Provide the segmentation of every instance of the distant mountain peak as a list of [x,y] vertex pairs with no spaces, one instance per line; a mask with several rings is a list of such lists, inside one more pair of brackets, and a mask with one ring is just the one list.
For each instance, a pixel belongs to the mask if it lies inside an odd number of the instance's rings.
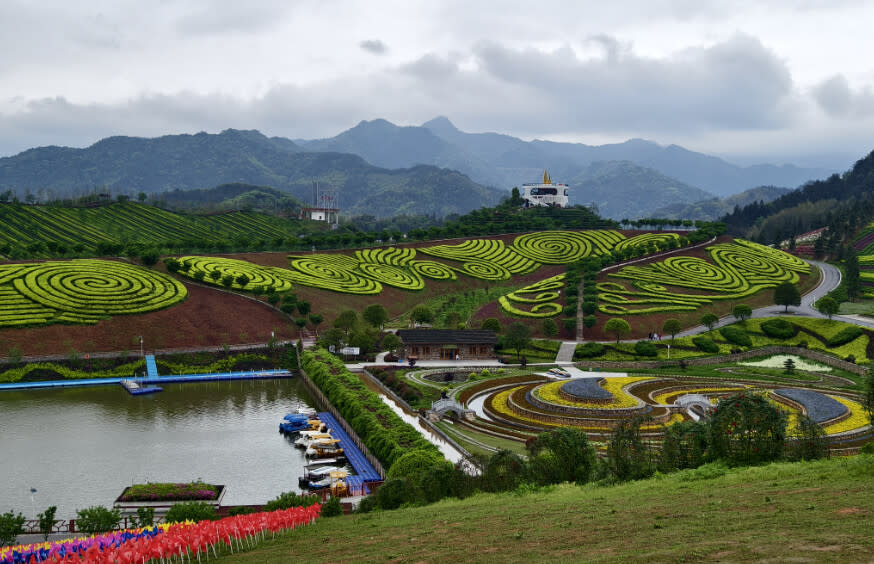
[[459,132],[455,125],[445,116],[438,116],[422,124],[422,127],[433,131],[436,133],[455,133]]

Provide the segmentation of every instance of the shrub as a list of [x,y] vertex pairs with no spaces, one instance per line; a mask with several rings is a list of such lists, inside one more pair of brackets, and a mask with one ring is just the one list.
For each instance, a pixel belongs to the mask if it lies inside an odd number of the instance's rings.
[[138,507],[136,517],[131,518],[135,527],[151,527],[154,523],[154,507]]
[[686,421],[671,425],[666,428],[659,465],[660,471],[665,472],[698,467],[704,463],[708,445],[707,427],[703,423],[692,421]]
[[177,523],[191,520],[195,522],[218,519],[214,506],[205,502],[196,501],[192,502],[178,503],[171,506],[166,515],[165,522],[170,523]]
[[577,322],[576,318],[563,318],[562,322],[564,329],[570,331],[575,331]]
[[751,337],[741,328],[734,326],[727,326],[719,329],[720,334],[729,342],[741,346],[746,346],[748,347],[752,345]]
[[658,350],[655,344],[651,342],[647,341],[638,341],[635,345],[635,354],[640,356],[653,357],[658,356]]
[[57,506],[51,506],[43,512],[38,514],[39,527],[40,531],[44,538],[44,540],[47,540],[52,531],[54,525],[56,521],[55,516],[57,510]]
[[322,505],[321,514],[320,512],[321,517],[331,517],[343,515],[343,511],[339,497],[332,497]]
[[787,415],[761,396],[742,393],[720,401],[710,421],[710,430],[712,454],[714,458],[723,460],[732,465],[746,465],[763,463],[779,459],[783,454]]
[[713,354],[719,352],[719,347],[711,338],[704,336],[699,336],[692,339],[693,344],[700,350],[707,353]]
[[24,529],[25,517],[20,513],[16,515],[11,511],[0,515],[0,547],[14,544],[18,535],[22,534]]
[[585,358],[592,358],[603,355],[605,351],[605,348],[603,344],[595,342],[588,342],[576,348],[574,357]]
[[582,310],[585,315],[591,315],[595,313],[597,307],[595,302],[591,301],[584,301],[582,305]]
[[863,334],[863,330],[859,327],[855,325],[850,325],[828,339],[826,344],[830,347],[837,347],[848,343],[854,340]]
[[86,509],[77,511],[77,517],[76,524],[79,530],[84,533],[90,535],[111,531],[117,526],[121,519],[121,514],[120,509],[116,509],[110,510],[102,506],[93,506]]
[[320,500],[318,496],[310,495],[301,495],[292,491],[282,493],[274,499],[269,501],[264,507],[264,511],[273,511],[281,509],[287,509],[293,507],[306,507],[318,503]]
[[576,315],[577,311],[577,305],[575,304],[571,304],[573,305],[568,305],[562,308],[562,314],[565,316],[572,316]]
[[798,328],[790,322],[780,318],[771,319],[761,323],[761,329],[767,336],[778,339],[789,339],[795,336],[798,332]]

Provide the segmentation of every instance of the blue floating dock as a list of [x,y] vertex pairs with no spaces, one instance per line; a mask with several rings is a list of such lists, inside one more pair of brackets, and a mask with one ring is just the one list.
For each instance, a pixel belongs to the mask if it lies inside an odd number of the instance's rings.
[[362,488],[362,490],[366,489],[365,482],[383,481],[379,474],[333,416],[328,412],[319,412],[318,416],[321,421],[326,424],[331,431],[332,436],[340,441],[339,444],[342,449],[348,461],[354,469],[357,475],[348,477],[347,484],[351,490],[353,486]]
[[[289,371],[281,369],[258,371],[242,371],[223,373],[173,375],[153,377],[137,380],[138,383],[149,385],[167,383],[178,383],[201,382],[259,379],[287,378],[293,376]],[[118,385],[127,378],[94,378],[86,379],[4,383],[0,384],[0,391],[22,390],[44,388],[79,387],[102,385]]]

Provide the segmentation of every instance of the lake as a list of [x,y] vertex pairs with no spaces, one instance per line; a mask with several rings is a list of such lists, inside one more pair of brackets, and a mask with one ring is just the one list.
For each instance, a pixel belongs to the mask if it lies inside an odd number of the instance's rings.
[[51,505],[58,505],[58,518],[74,518],[76,510],[93,505],[109,506],[128,484],[148,482],[178,482],[196,480],[228,486],[222,505],[261,504],[286,491],[299,491],[296,480],[303,472],[304,454],[277,431],[283,416],[299,407],[315,404],[299,378],[285,379],[163,385],[164,392],[143,396],[131,396],[119,385],[78,388],[0,392],[0,513],[13,509],[33,519],[30,491],[33,487],[36,513]]

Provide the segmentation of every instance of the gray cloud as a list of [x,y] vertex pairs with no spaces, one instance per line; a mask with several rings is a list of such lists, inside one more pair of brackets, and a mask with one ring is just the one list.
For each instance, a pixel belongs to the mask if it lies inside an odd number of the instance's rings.
[[870,116],[874,113],[874,94],[869,87],[857,92],[852,91],[845,76],[838,74],[822,82],[813,89],[813,96],[821,109],[831,116],[840,118]]
[[[767,147],[802,139],[812,147],[817,136],[803,136],[804,127],[824,130],[827,124],[805,121],[806,102],[782,60],[756,39],[742,34],[711,46],[691,48],[660,58],[638,55],[631,44],[603,34],[584,41],[602,46],[603,54],[588,58],[580,56],[572,43],[551,50],[515,49],[493,42],[481,43],[466,52],[433,52],[377,71],[308,83],[278,82],[254,97],[184,90],[165,94],[143,94],[121,102],[80,103],[59,97],[20,102],[0,116],[0,155],[12,154],[29,147],[52,144],[83,146],[109,135],[156,136],[171,133],[206,131],[216,132],[227,128],[258,129],[269,135],[310,138],[334,135],[364,119],[385,118],[401,125],[421,123],[437,115],[446,115],[467,131],[500,131],[523,137],[562,138],[598,137],[619,140],[634,136],[689,145],[697,139],[709,148],[753,146],[756,135]],[[849,115],[871,105],[870,91],[853,92],[844,80],[833,79],[808,95],[832,115]],[[847,135],[847,143],[858,143],[868,123],[861,121]],[[831,140],[837,139],[843,129],[831,123]]]
[[360,42],[359,47],[365,51],[375,54],[380,55],[384,54],[388,51],[387,45],[378,39],[369,39]]

